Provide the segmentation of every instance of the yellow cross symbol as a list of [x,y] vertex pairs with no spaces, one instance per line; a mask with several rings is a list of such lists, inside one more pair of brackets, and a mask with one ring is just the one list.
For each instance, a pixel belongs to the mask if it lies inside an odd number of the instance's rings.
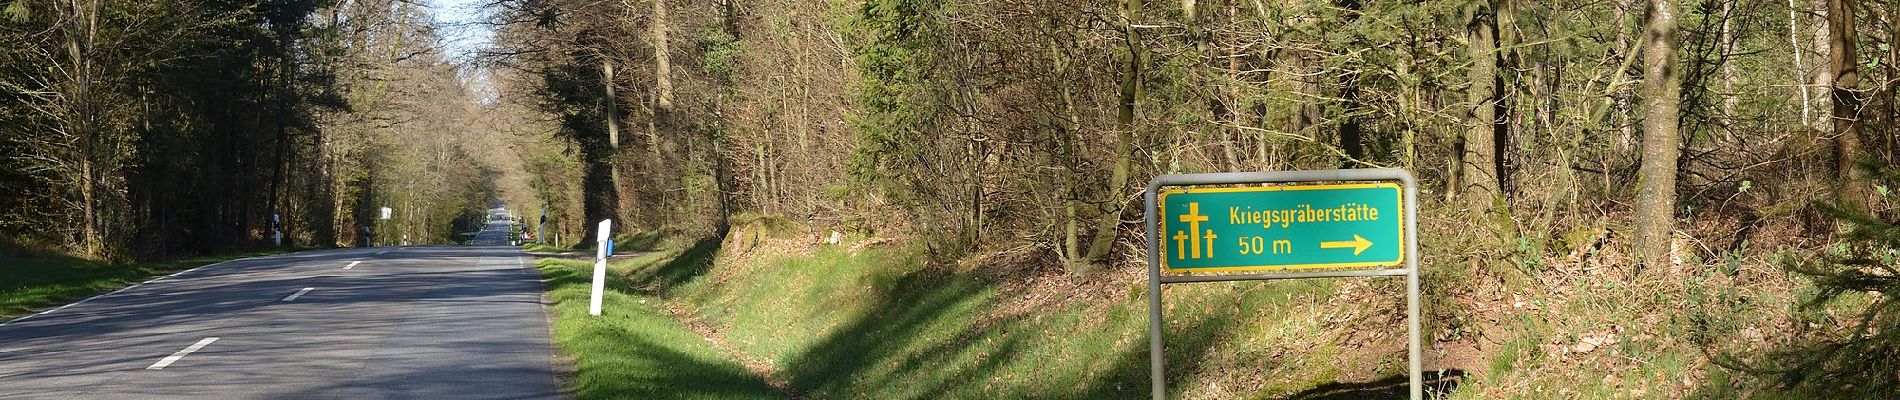
[[[1189,213],[1179,216],[1179,222],[1188,223],[1189,228],[1186,232],[1178,231],[1174,237],[1178,247],[1177,257],[1190,254],[1192,259],[1213,258],[1213,245],[1212,240],[1216,237],[1211,229],[1205,231],[1205,237],[1199,226],[1201,222],[1208,221],[1209,217],[1200,214],[1198,202],[1188,203]],[[1206,241],[1206,251],[1203,253],[1203,241]],[[1186,242],[1187,246],[1182,246],[1182,242]]]

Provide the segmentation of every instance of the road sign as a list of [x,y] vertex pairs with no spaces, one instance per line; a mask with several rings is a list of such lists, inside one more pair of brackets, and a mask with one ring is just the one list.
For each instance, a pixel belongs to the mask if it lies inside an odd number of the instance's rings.
[[1170,189],[1159,194],[1162,241],[1162,267],[1169,273],[1375,268],[1398,267],[1404,262],[1404,224],[1402,187],[1394,183],[1329,184]]
[[380,207],[380,219],[385,220],[391,219],[393,212],[392,208],[386,207]]
[[[1163,292],[1162,285],[1229,281],[1358,277],[1405,277],[1407,334],[1410,399],[1422,400],[1422,339],[1420,317],[1420,281],[1417,248],[1417,182],[1408,171],[1394,169],[1337,170],[1162,175],[1151,181],[1144,196],[1144,218],[1147,235],[1151,397],[1163,400],[1167,394]],[[1192,272],[1242,272],[1237,274],[1188,274]]]

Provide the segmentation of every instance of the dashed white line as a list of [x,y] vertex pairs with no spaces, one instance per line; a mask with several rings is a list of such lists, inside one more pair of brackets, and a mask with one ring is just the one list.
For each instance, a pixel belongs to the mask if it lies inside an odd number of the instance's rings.
[[286,302],[292,301],[305,294],[313,290],[313,287],[306,287],[297,292],[282,299],[281,301]]
[[359,265],[362,261],[353,261],[345,267],[342,269],[347,270],[351,269],[355,266]]
[[378,255],[383,255],[389,253],[389,251],[381,251],[376,253]]
[[164,368],[183,358],[183,357],[204,347],[218,340],[218,337],[208,337],[182,350],[164,358],[145,369],[152,370],[159,370]]

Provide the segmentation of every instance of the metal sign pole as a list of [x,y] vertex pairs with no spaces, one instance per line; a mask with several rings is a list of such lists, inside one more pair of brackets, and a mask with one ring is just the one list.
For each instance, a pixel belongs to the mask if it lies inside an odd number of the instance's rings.
[[[1422,335],[1420,309],[1420,283],[1416,232],[1417,204],[1416,180],[1409,172],[1399,169],[1358,169],[1354,170],[1335,170],[1162,175],[1151,181],[1144,196],[1144,221],[1148,236],[1149,316],[1151,375],[1151,398],[1159,400],[1166,397],[1162,293],[1162,284],[1177,283],[1348,277],[1405,277],[1407,281],[1408,366],[1411,399],[1422,400]],[[1208,275],[1162,276],[1159,243],[1163,243],[1163,233],[1157,229],[1158,200],[1157,195],[1164,186],[1231,185],[1267,183],[1326,182],[1346,182],[1350,181],[1399,181],[1403,187],[1403,224],[1404,268],[1355,269],[1345,270],[1310,270],[1232,275]]]
[[1150,335],[1151,383],[1152,398],[1157,400],[1166,399],[1165,369],[1165,360],[1163,356],[1163,334],[1162,323],[1161,282],[1159,271],[1160,256],[1157,245],[1161,240],[1161,234],[1157,229],[1156,217],[1157,201],[1156,194],[1162,183],[1158,177],[1149,187],[1144,195],[1145,225],[1149,237],[1148,246],[1148,271],[1149,281],[1148,290],[1150,318],[1149,331]]
[[1422,371],[1422,351],[1421,281],[1418,257],[1417,203],[1418,191],[1415,179],[1407,172],[1401,171],[1406,193],[1405,204],[1405,222],[1407,254],[1406,259],[1407,269],[1409,352],[1410,398],[1416,400],[1423,400]]

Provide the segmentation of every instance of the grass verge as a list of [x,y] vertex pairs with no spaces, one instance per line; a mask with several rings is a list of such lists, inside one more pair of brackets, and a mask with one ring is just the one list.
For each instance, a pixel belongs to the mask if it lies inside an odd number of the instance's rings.
[[109,263],[64,256],[0,256],[0,321],[32,313],[38,309],[67,303],[141,282],[154,277],[213,263],[236,259],[306,250],[310,248],[286,248],[255,252],[190,258],[165,261],[126,263]]
[[[717,396],[780,396],[762,382],[774,382],[800,397],[907,399],[966,398],[1147,398],[1148,392],[1145,285],[1132,274],[1078,279],[1053,269],[1009,270],[1011,262],[930,263],[920,245],[855,243],[812,246],[810,242],[742,229],[723,242],[662,240],[652,253],[612,263],[605,317],[585,319],[587,261],[551,259],[538,261],[562,310],[555,327],[559,345],[578,360],[580,398],[638,398],[709,387],[749,389]],[[1171,398],[1240,398],[1297,395],[1322,384],[1347,379],[1378,380],[1401,372],[1403,347],[1365,344],[1395,342],[1403,330],[1390,317],[1402,303],[1378,303],[1359,313],[1336,313],[1339,290],[1363,292],[1396,290],[1398,282],[1341,284],[1325,281],[1186,285],[1168,287],[1168,355]],[[1341,337],[1378,328],[1354,330],[1354,319],[1389,326],[1384,336]],[[655,351],[684,358],[679,364],[656,362]],[[1285,385],[1260,385],[1266,376]]]
[[785,397],[739,364],[724,357],[716,347],[666,314],[661,299],[638,290],[625,276],[630,270],[670,260],[665,254],[651,254],[615,263],[611,268],[603,301],[603,316],[588,315],[592,265],[591,261],[553,258],[538,259],[536,265],[545,279],[554,314],[554,340],[559,349],[575,361],[577,374],[569,390],[581,399],[647,398],[652,399],[772,399]]

